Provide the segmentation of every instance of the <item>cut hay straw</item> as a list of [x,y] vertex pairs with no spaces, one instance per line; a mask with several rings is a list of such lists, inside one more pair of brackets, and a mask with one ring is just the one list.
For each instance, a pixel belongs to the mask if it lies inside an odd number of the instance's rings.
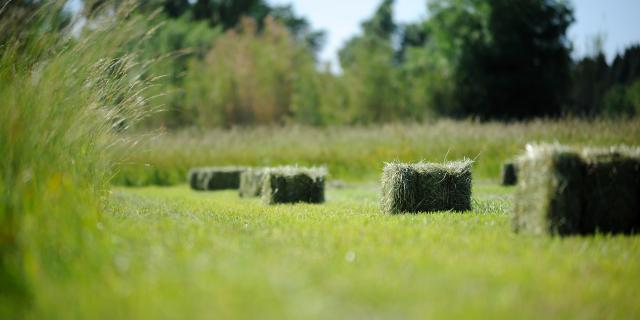
[[636,233],[640,228],[640,153],[637,148],[620,147],[579,149],[556,145],[528,145],[526,153],[518,158],[519,180],[515,195],[513,227],[516,232],[539,234],[567,235],[576,234],[591,234],[597,231],[605,233]]
[[382,192],[381,207],[384,212],[393,214],[407,212],[426,212],[451,210],[456,211],[465,211],[471,209],[471,185],[472,177],[471,172],[472,160],[465,160],[442,163],[429,163],[423,162],[412,164],[407,164],[396,162],[386,163],[382,175]]
[[195,190],[213,190],[234,189],[238,189],[240,181],[240,174],[247,169],[243,167],[227,166],[229,167],[208,167],[191,169],[189,172],[188,178],[190,186]]
[[258,197],[261,195],[263,182],[264,178],[264,167],[259,169],[248,169],[241,173],[240,177],[239,194],[240,197]]
[[325,201],[324,193],[327,170],[323,167],[316,167],[306,168],[294,166],[285,166],[266,169],[264,171],[264,178],[262,188],[262,201],[266,204],[293,203],[301,202],[314,203],[321,203]]
[[507,186],[511,186],[516,185],[517,181],[517,167],[515,162],[513,161],[508,161],[503,164],[502,170],[501,181],[502,185]]

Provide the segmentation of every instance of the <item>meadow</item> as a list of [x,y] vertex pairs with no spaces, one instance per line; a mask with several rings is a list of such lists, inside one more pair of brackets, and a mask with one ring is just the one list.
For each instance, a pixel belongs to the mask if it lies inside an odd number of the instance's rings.
[[[474,184],[473,210],[465,213],[440,212],[409,215],[380,214],[378,185],[371,183],[328,189],[326,203],[321,205],[304,204],[265,206],[257,199],[240,199],[236,191],[196,192],[183,185],[171,187],[112,188],[99,229],[105,236],[105,243],[93,245],[90,249],[110,253],[101,274],[81,273],[61,289],[43,290],[42,303],[33,314],[35,318],[113,318],[166,319],[263,318],[268,319],[375,318],[386,319],[409,318],[533,318],[633,319],[639,317],[640,237],[598,235],[589,237],[554,238],[519,235],[512,232],[510,214],[512,187],[501,187],[492,182],[478,181]],[[73,308],[68,308],[67,301],[73,301]],[[78,270],[88,267],[80,264]]]
[[[514,123],[435,119],[425,122],[315,127],[295,124],[217,129],[179,129],[151,133],[138,121],[150,115],[154,77],[146,72],[154,62],[137,56],[151,32],[147,16],[133,14],[130,8],[102,17],[99,24],[91,24],[77,37],[70,37],[56,21],[63,17],[63,2],[54,2],[32,12],[19,6],[0,9],[0,29],[10,31],[0,35],[0,228],[0,319],[78,319],[357,318],[592,318],[637,319],[640,315],[640,237],[597,234],[585,237],[522,236],[511,231],[512,188],[497,185],[501,162],[522,151],[528,142],[555,142],[573,145],[640,145],[640,119],[543,119]],[[463,213],[439,212],[387,216],[381,212],[379,178],[385,161],[442,161],[462,158],[474,159],[472,209]],[[325,204],[264,205],[258,199],[239,199],[237,191],[195,192],[185,185],[188,168],[206,165],[239,165],[268,166],[281,164],[326,165],[329,172]]]
[[474,160],[474,177],[485,179],[498,179],[502,163],[523,151],[527,143],[543,142],[568,144],[577,146],[622,144],[635,145],[640,144],[640,119],[617,119],[582,120],[578,119],[544,120],[511,123],[441,120],[424,123],[401,123],[352,127],[348,126],[315,127],[305,126],[236,127],[231,129],[205,130],[188,129],[176,131],[132,134],[125,135],[122,140],[128,143],[135,141],[135,147],[130,147],[113,180],[114,184],[129,186],[156,185],[171,185],[184,182],[188,170],[193,167],[212,165],[233,165],[266,166],[294,164],[305,165],[327,165],[331,178],[355,182],[364,182],[378,180],[384,163],[396,160],[410,162],[425,160],[438,162],[466,158]]
[[[64,295],[56,288],[34,315],[53,313],[63,318],[103,316],[133,318],[372,318],[513,318],[636,318],[640,313],[635,297],[640,293],[640,238],[636,236],[539,237],[515,234],[511,227],[512,187],[498,186],[500,162],[522,151],[526,141],[558,141],[570,144],[638,144],[640,127],[636,121],[608,121],[564,120],[509,124],[444,121],[431,124],[389,125],[380,127],[323,129],[306,127],[259,128],[146,135],[133,150],[114,182],[130,173],[147,183],[173,184],[169,186],[126,187],[114,185],[106,198],[98,229],[104,238],[90,250],[104,254],[100,273],[71,278]],[[391,216],[382,213],[380,206],[380,170],[385,160],[455,159],[461,157],[475,158],[472,210],[464,213],[442,212]],[[265,205],[258,199],[241,199],[235,190],[208,192],[189,190],[184,172],[189,166],[236,164],[262,165],[284,163],[327,164],[331,172],[325,204]],[[61,297],[78,302],[73,309],[62,308]],[[172,180],[157,180],[163,171],[175,176]],[[91,269],[82,262],[76,269]]]

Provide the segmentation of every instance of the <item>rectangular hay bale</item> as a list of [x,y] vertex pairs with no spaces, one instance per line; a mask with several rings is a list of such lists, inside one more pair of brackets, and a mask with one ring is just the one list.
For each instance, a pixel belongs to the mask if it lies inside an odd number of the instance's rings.
[[382,192],[381,207],[384,212],[394,214],[408,212],[456,211],[465,211],[471,209],[471,187],[472,175],[471,171],[472,161],[468,160],[463,160],[443,163],[444,164],[422,162],[413,164],[407,164],[396,162],[386,163],[382,175]]
[[264,169],[247,169],[246,171],[242,172],[240,176],[239,195],[241,197],[259,197],[261,194],[264,176]]
[[556,234],[568,234],[580,232],[580,217],[583,211],[581,198],[584,185],[584,166],[578,153],[568,148],[554,145],[543,145],[545,146],[529,147],[528,151],[518,159],[519,175],[518,186],[514,195],[515,201],[514,206],[513,227],[515,231],[519,232],[537,234],[547,233]]
[[266,204],[295,203],[299,202],[316,203],[322,203],[325,199],[324,195],[326,174],[326,168],[305,168],[288,166],[286,167],[280,167],[265,169],[261,193],[262,201]]
[[192,188],[196,190],[213,190],[234,189],[238,189],[240,181],[240,174],[247,169],[243,167],[227,166],[229,167],[208,167],[191,169],[189,175],[189,183]]
[[501,177],[502,185],[507,186],[512,186],[517,184],[517,166],[515,162],[513,161],[508,161],[503,164]]
[[607,233],[632,233],[640,231],[640,154],[639,149],[633,149],[626,147],[613,147],[605,149],[585,149],[582,153],[586,168],[584,198],[586,211],[582,223],[582,233],[602,232]]
[[206,190],[205,176],[204,171],[200,168],[194,168],[189,170],[188,177],[188,181],[191,188],[199,191]]
[[576,149],[555,145],[528,146],[527,152],[518,159],[520,181],[514,197],[513,227],[515,231],[524,233],[562,235],[604,233],[632,233],[640,231],[640,152],[636,149],[625,147],[617,147],[606,149]]

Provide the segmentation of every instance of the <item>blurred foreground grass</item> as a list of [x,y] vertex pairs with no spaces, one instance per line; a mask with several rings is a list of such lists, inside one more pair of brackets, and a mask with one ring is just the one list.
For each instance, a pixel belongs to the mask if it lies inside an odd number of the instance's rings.
[[[380,214],[376,184],[328,190],[326,204],[265,206],[256,199],[242,201],[233,190],[210,193],[190,191],[186,186],[113,189],[100,227],[113,258],[105,262],[103,274],[79,274],[66,287],[42,291],[40,309],[34,310],[34,317],[163,319],[168,318],[433,318],[599,318],[631,319],[640,317],[640,237],[608,236],[556,238],[523,236],[511,233],[509,211],[511,190],[484,181],[474,185],[474,211],[465,213],[442,213],[391,216]],[[92,249],[102,251],[106,249],[97,245]]]
[[157,135],[129,135],[127,141],[134,140],[140,143],[132,150],[113,181],[120,185],[171,185],[184,182],[187,170],[192,167],[214,165],[242,165],[265,166],[285,164],[315,165],[326,164],[332,177],[349,181],[365,181],[379,178],[384,162],[396,160],[416,162],[421,160],[436,161],[459,159],[464,157],[475,159],[474,176],[485,178],[497,178],[503,161],[521,152],[528,142],[556,142],[575,145],[602,145],[621,144],[640,145],[640,117],[632,120],[542,120],[511,124],[445,120],[422,124],[393,124],[364,127],[336,127],[320,128],[296,126],[278,127],[241,128],[205,131],[187,130]]

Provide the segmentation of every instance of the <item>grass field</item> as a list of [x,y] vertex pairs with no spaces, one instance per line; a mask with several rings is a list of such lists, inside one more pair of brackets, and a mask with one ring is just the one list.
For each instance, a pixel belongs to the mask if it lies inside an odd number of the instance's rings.
[[188,170],[193,167],[216,165],[238,165],[267,166],[292,164],[311,165],[327,164],[331,178],[359,182],[377,180],[385,162],[397,160],[409,162],[454,160],[465,157],[474,159],[474,177],[486,179],[497,179],[503,161],[523,151],[526,144],[532,142],[556,142],[573,145],[606,145],[617,144],[640,145],[640,118],[624,120],[580,120],[576,119],[542,120],[518,123],[508,123],[441,120],[422,124],[399,123],[365,127],[337,127],[319,128],[304,126],[234,128],[230,130],[187,130],[170,132],[162,134],[127,134],[125,140],[138,142],[128,153],[127,158],[114,178],[114,183],[121,185],[171,185],[184,182]]
[[[63,317],[100,318],[183,318],[187,319],[266,318],[531,318],[637,319],[640,315],[640,237],[609,236],[554,238],[517,235],[510,230],[510,197],[513,189],[498,186],[488,180],[474,183],[473,211],[464,213],[447,212],[392,216],[380,214],[377,183],[355,185],[327,191],[327,203],[320,205],[308,204],[265,206],[257,199],[240,199],[234,191],[196,192],[183,185],[171,187],[116,188],[112,191],[100,229],[105,233],[113,255],[107,274],[100,279],[89,274],[65,290],[52,292],[42,312]],[[74,301],[74,308],[66,308],[67,301]]]
[[[511,189],[496,185],[501,162],[519,153],[528,142],[557,142],[573,145],[640,145],[640,119],[543,119],[518,123],[435,120],[413,124],[402,123],[347,127],[310,127],[293,125],[200,130],[188,129],[163,133],[131,132],[131,126],[154,109],[145,93],[158,77],[143,77],[152,62],[136,56],[150,34],[145,16],[132,17],[126,6],[99,25],[84,30],[80,39],[64,36],[49,23],[52,15],[64,2],[51,1],[49,5],[20,19],[0,19],[0,30],[22,30],[0,48],[0,196],[0,319],[205,319],[260,318],[276,319],[377,318],[640,318],[640,236],[536,237],[514,234],[510,229]],[[474,159],[473,211],[464,213],[446,212],[391,216],[380,213],[379,177],[385,161],[455,160],[465,157]],[[228,165],[270,166],[283,164],[327,165],[333,184],[347,187],[328,189],[326,204],[265,206],[257,200],[240,200],[235,191],[193,192],[184,184],[187,170],[195,166]],[[124,188],[154,184],[171,187]]]

